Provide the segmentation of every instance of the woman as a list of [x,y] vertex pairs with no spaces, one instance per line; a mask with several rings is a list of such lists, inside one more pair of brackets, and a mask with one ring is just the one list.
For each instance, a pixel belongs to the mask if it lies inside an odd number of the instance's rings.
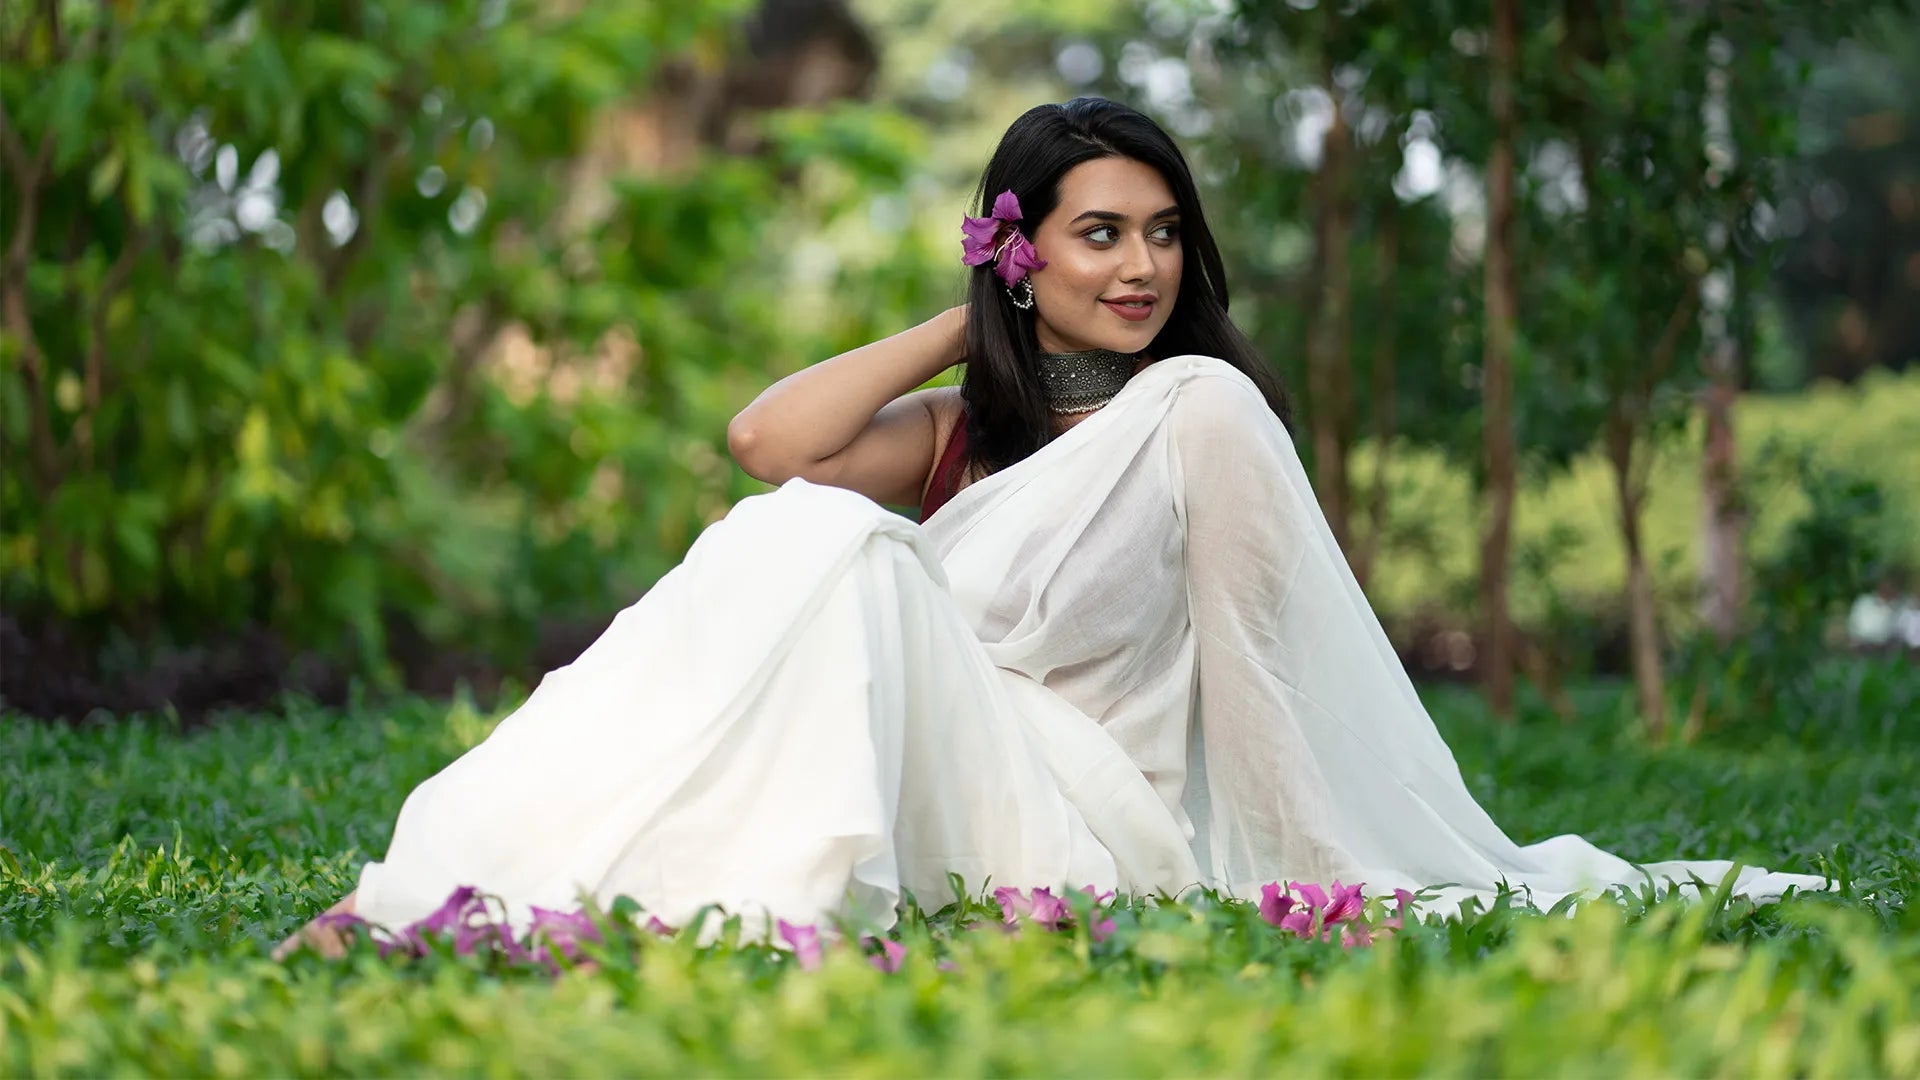
[[[1288,436],[1286,395],[1227,315],[1226,279],[1184,159],[1150,119],[1115,102],[1085,98],[1031,109],[1010,127],[982,177],[982,217],[964,219],[964,261],[973,267],[968,305],[779,381],[732,421],[728,446],[746,472],[783,487],[742,502],[573,664],[555,671],[490,737],[408,796],[389,850],[338,908],[390,926],[424,916],[461,884],[499,895],[516,923],[534,906],[569,907],[583,889],[603,904],[624,893],[676,926],[707,905],[808,923],[839,913],[890,926],[903,890],[939,899],[949,882],[1176,892],[1201,883],[1247,897],[1271,880],[1364,881],[1372,890],[1437,886],[1440,907],[1506,883],[1530,888],[1537,903],[1647,874],[1573,836],[1516,846],[1473,801],[1321,518]],[[1821,880],[1746,870],[1735,888],[1758,897]],[[1731,864],[1705,861],[1647,866],[1656,876],[1719,880]],[[962,387],[913,390],[964,358]],[[919,526],[879,504],[923,504]]]

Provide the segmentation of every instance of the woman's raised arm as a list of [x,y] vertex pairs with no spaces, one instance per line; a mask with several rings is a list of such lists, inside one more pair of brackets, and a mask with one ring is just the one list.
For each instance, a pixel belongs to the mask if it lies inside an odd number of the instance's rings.
[[855,490],[885,504],[917,503],[932,465],[937,439],[933,401],[955,392],[947,387],[910,394],[913,389],[962,360],[966,308],[953,307],[910,329],[828,359],[786,377],[766,389],[728,424],[728,449],[744,471],[762,481],[777,484],[794,477]]

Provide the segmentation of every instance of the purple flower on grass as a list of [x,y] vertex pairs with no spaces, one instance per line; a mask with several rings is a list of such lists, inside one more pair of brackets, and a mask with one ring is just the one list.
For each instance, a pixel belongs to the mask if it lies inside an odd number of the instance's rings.
[[1092,899],[1094,908],[1090,930],[1092,940],[1095,944],[1102,942],[1112,935],[1117,929],[1116,923],[1110,918],[1104,919],[1100,918],[1100,906],[1116,896],[1115,890],[1097,891],[1094,885],[1088,884],[1080,889]]
[[461,926],[474,921],[475,915],[485,917],[485,906],[475,886],[460,886],[454,890],[438,909],[410,925],[408,929],[423,933],[450,933]]
[[532,957],[535,961],[557,967],[556,957],[563,957],[570,964],[581,961],[580,946],[582,942],[600,943],[603,939],[599,930],[584,911],[564,912],[531,906],[532,919],[528,935],[528,944],[533,948]]
[[329,912],[316,917],[313,921],[320,926],[341,931],[368,931],[372,925],[369,921],[356,914],[347,912]]
[[823,947],[816,927],[812,925],[798,926],[781,919],[777,921],[779,936],[793,949],[801,970],[811,970],[821,965],[823,957]]
[[438,909],[401,929],[391,943],[382,943],[382,956],[399,950],[420,956],[429,951],[432,938],[446,937],[451,939],[456,955],[470,955],[488,943],[501,945],[512,955],[517,954],[517,947],[510,937],[495,923],[479,890],[473,886],[460,886],[454,890]]
[[1364,909],[1363,884],[1347,886],[1335,880],[1331,897],[1319,884],[1291,882],[1284,888],[1276,882],[1263,886],[1259,912],[1263,920],[1304,939],[1317,936],[1322,940],[1333,940],[1336,926],[1340,926],[1341,940],[1347,944],[1367,944],[1372,940],[1368,929],[1360,919]]
[[1016,925],[1020,916],[1032,914],[1033,904],[1020,890],[1010,886],[1004,886],[994,890],[994,897],[1001,907],[1004,925],[1011,927]]
[[1333,895],[1323,914],[1323,924],[1330,925],[1347,922],[1358,919],[1364,910],[1363,884],[1358,884],[1344,887],[1337,879],[1333,885]]
[[1382,920],[1374,932],[1376,936],[1386,936],[1403,928],[1405,919],[1411,912],[1411,908],[1415,901],[1414,894],[1403,888],[1395,888],[1394,893],[1396,907],[1393,915]]
[[1276,881],[1263,886],[1259,909],[1260,916],[1272,926],[1281,927],[1296,901]]
[[[1030,893],[1011,887],[1000,887],[993,892],[1001,908],[1003,929],[1016,934],[1022,916],[1050,931],[1069,929],[1074,925],[1074,912],[1066,897],[1054,895],[1049,887],[1034,887]],[[1094,903],[1093,919],[1089,928],[1093,941],[1102,942],[1118,928],[1113,920],[1100,918],[1099,905],[1115,895],[1112,890],[1102,893],[1089,884],[1080,890],[1088,895]]]
[[1072,912],[1065,900],[1054,896],[1048,888],[1039,887],[1032,889],[1031,910],[1031,918],[1047,930],[1056,931],[1071,924]]
[[890,974],[898,972],[907,952],[905,945],[885,938],[876,939],[868,936],[864,941],[870,943],[877,940],[882,952],[868,956],[870,964],[882,972]]
[[[569,964],[581,963],[583,944],[605,942],[602,932],[585,909],[569,912],[532,906],[529,926],[523,940],[516,939],[507,923],[495,917],[487,896],[474,886],[459,886],[433,912],[395,931],[371,923],[359,915],[340,913],[320,916],[321,926],[364,933],[376,940],[383,958],[398,953],[414,956],[427,956],[436,940],[450,940],[455,955],[466,956],[497,950],[512,963],[535,962],[557,972],[563,959]],[[655,934],[672,935],[678,931],[651,915],[646,928]],[[812,933],[809,928],[792,928],[797,932]],[[817,963],[818,944],[812,954]]]

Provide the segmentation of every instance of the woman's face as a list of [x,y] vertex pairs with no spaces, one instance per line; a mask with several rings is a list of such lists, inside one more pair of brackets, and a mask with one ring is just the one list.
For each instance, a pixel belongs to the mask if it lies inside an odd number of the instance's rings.
[[1029,238],[1046,267],[1032,272],[1038,344],[1043,352],[1071,352],[1102,348],[1130,354],[1145,350],[1166,323],[1179,291],[1183,262],[1178,205],[1169,187],[1157,169],[1131,158],[1109,157],[1082,162],[1061,177],[1058,204]]

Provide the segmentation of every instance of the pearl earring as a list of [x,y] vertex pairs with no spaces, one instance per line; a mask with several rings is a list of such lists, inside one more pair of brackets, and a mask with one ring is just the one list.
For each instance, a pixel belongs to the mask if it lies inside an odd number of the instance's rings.
[[1030,277],[1024,277],[1020,280],[1018,289],[1014,286],[1008,286],[1009,296],[1015,306],[1024,310],[1031,310],[1034,305],[1034,293]]

